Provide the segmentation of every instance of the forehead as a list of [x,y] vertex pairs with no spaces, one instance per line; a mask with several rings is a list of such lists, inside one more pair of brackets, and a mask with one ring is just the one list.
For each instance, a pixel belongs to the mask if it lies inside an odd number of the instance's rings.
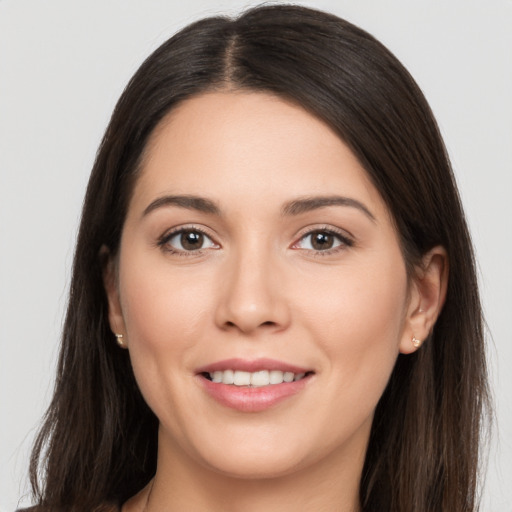
[[387,211],[378,192],[370,181],[366,172],[350,149],[328,125],[298,105],[271,94],[258,92],[211,92],[186,100],[173,109],[156,128],[151,136],[145,151],[140,175],[134,191],[134,203],[148,202],[160,194],[200,194],[221,202],[235,199],[249,205],[256,198],[265,197],[268,202],[282,202],[293,196],[340,194],[352,196]]

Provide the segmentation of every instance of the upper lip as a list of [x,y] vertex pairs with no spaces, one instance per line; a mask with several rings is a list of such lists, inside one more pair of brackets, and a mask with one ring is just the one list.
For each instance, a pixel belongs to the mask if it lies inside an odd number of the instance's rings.
[[205,373],[211,373],[217,371],[234,370],[250,372],[255,372],[265,370],[291,372],[296,374],[305,373],[312,371],[311,369],[298,366],[274,359],[262,358],[251,360],[236,358],[232,358],[215,362],[202,366],[196,370],[196,374]]

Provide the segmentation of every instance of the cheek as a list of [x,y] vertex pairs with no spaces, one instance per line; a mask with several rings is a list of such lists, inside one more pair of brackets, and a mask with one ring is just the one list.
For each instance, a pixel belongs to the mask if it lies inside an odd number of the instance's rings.
[[305,330],[310,333],[313,344],[322,351],[322,371],[319,376],[323,392],[316,395],[306,416],[313,418],[311,431],[320,433],[319,441],[322,453],[333,451],[358,432],[365,440],[368,435],[375,409],[385,389],[397,358],[399,341],[403,327],[407,296],[407,280],[404,267],[400,265],[389,265],[385,272],[381,265],[378,271],[370,266],[361,266],[361,272],[352,268],[342,272],[337,269],[326,283],[322,293],[315,293],[313,297],[310,291],[302,290],[302,297],[308,297],[300,314]]
[[128,336],[130,357],[135,377],[144,399],[162,423],[178,437],[184,438],[187,426],[194,418],[189,416],[195,408],[192,402],[183,403],[184,397],[188,397],[190,382],[199,347],[198,340],[204,339],[206,319],[211,313],[212,294],[210,289],[211,279],[198,269],[192,280],[190,274],[169,266],[164,258],[152,258],[143,253],[140,257],[132,253],[130,257],[120,264],[120,288],[125,325]]
[[371,407],[375,405],[385,387],[399,352],[399,343],[403,332],[407,301],[407,280],[405,267],[400,256],[392,256],[386,261],[386,257],[380,259],[379,264],[368,264],[337,270],[324,280],[328,284],[312,296],[311,291],[301,290],[301,296],[308,298],[299,316],[313,334],[316,344],[320,345],[325,355],[326,364],[332,381],[339,391],[347,389],[347,394],[342,394],[353,401],[353,405],[357,407],[361,399]]
[[121,304],[129,345],[130,356],[135,376],[141,390],[150,407],[156,412],[161,404],[174,404],[175,400],[174,390],[180,390],[184,384],[176,377],[183,374],[183,370],[192,369],[192,363],[188,364],[197,350],[197,340],[203,337],[206,317],[211,309],[211,293],[208,293],[210,282],[206,275],[195,275],[193,279],[185,278],[186,273],[171,268],[164,258],[152,258],[141,251],[140,255],[134,252],[120,264],[120,282]]
[[378,344],[381,339],[391,336],[396,338],[398,334],[397,329],[402,326],[405,314],[407,291],[407,280],[404,266],[393,262],[386,267],[373,268],[369,265],[358,268],[335,269],[323,279],[325,285],[319,287],[317,283],[306,283],[306,288],[296,293],[304,298],[304,307],[301,313],[311,320],[315,318],[321,319],[317,324],[318,328],[326,331],[326,338],[332,338],[339,330],[339,335],[354,339],[366,337],[367,342]]
[[194,275],[193,279],[185,278],[183,273],[170,268],[164,262],[156,265],[147,264],[147,261],[140,265],[132,258],[121,270],[121,286],[122,308],[127,328],[133,343],[145,345],[159,351],[182,346],[180,342],[192,338],[200,326],[205,312],[209,310],[208,303],[212,296],[207,291],[209,284],[208,275]]

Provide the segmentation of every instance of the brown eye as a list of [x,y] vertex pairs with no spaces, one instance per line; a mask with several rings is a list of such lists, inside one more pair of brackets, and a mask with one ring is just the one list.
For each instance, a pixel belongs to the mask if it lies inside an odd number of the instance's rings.
[[196,250],[201,248],[203,244],[204,239],[204,235],[202,233],[195,231],[186,231],[181,233],[180,239],[181,245],[184,249],[189,251],[192,250]]
[[324,250],[331,249],[334,245],[335,238],[332,234],[325,232],[316,232],[311,234],[311,245],[314,250]]
[[304,235],[294,246],[295,249],[300,249],[318,252],[326,252],[332,249],[347,247],[351,247],[354,244],[352,240],[337,233],[327,230],[314,230]]
[[218,246],[204,233],[196,229],[184,229],[173,233],[162,241],[162,245],[167,247],[169,251],[173,252],[182,253],[197,251],[210,248],[217,248]]

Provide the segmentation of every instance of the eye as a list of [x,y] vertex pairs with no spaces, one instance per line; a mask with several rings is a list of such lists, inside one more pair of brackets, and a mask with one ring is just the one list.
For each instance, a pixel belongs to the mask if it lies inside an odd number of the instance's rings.
[[315,251],[318,252],[326,252],[344,246],[352,246],[354,242],[340,234],[327,230],[314,230],[301,237],[300,240],[292,247],[295,248]]
[[163,237],[159,244],[163,246],[168,250],[172,252],[184,253],[189,252],[199,251],[203,249],[216,248],[219,246],[214,243],[212,239],[200,230],[193,228],[181,229]]

